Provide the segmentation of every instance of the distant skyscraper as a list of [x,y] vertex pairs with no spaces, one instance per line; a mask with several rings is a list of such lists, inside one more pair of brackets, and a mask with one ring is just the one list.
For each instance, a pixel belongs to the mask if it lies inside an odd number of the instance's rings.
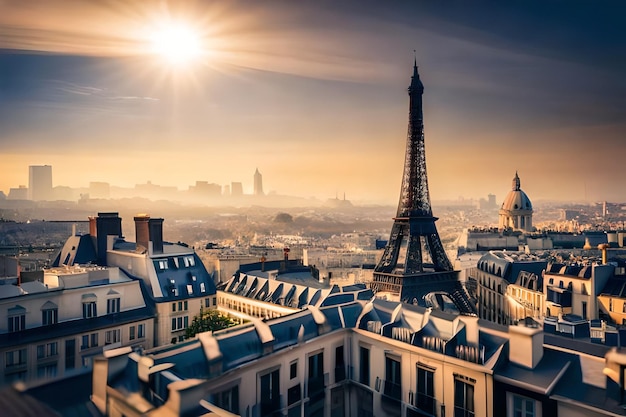
[[231,185],[231,196],[235,197],[239,197],[243,195],[243,186],[241,182],[232,182]]
[[29,200],[40,201],[53,200],[52,175],[52,167],[48,165],[44,165],[42,166],[29,166],[29,185],[28,192]]
[[253,194],[256,196],[262,196],[264,195],[262,181],[262,175],[257,168],[254,175],[254,190]]
[[435,225],[437,218],[433,216],[429,194],[426,170],[422,100],[424,88],[415,63],[409,91],[409,125],[404,167],[399,204],[389,240],[380,261],[374,271],[374,277],[370,287],[375,291],[388,294],[405,302],[446,310],[453,305],[457,311],[466,314],[474,314],[474,308],[462,284],[458,279],[458,271],[454,271],[442,244]]

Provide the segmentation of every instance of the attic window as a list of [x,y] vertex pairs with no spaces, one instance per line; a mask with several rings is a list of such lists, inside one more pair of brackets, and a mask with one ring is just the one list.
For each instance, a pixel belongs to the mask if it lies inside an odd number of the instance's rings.
[[201,293],[207,292],[206,291],[205,284],[206,283],[202,282],[200,284],[200,289]]
[[168,268],[168,263],[166,259],[164,260],[160,260],[158,261],[158,265],[160,270],[167,270]]
[[187,291],[189,295],[192,295],[193,293],[193,287],[194,286],[190,285],[185,286],[187,287]]
[[196,277],[195,275],[191,275],[191,279],[194,283],[195,282],[197,278]]
[[184,256],[183,259],[185,267],[191,267],[195,266],[195,261],[193,257],[194,256]]

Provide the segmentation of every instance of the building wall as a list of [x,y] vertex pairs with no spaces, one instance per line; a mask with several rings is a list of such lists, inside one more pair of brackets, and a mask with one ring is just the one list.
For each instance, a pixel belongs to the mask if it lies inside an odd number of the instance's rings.
[[219,310],[241,321],[248,320],[252,317],[266,319],[278,317],[295,312],[301,309],[276,304],[241,296],[223,291],[217,291],[217,302]]
[[191,298],[167,301],[156,303],[157,314],[156,319],[156,327],[154,345],[159,346],[181,342],[185,339],[185,333],[186,329],[192,322],[194,317],[200,314],[201,309],[217,309],[217,298],[215,294],[202,297]]
[[505,298],[506,290],[508,285],[508,281],[496,275],[481,270],[477,268],[475,271],[478,288],[478,311],[479,317],[491,321],[501,324],[510,324],[508,308],[508,304]]

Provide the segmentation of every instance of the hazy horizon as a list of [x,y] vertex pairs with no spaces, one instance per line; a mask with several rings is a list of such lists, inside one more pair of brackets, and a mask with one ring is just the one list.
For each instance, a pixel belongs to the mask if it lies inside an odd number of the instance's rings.
[[[0,135],[2,145],[0,191],[28,184],[28,165],[53,165],[53,186],[88,187],[91,181],[103,181],[122,188],[150,182],[183,190],[201,180],[224,185],[239,181],[250,194],[255,168],[262,172],[264,191],[307,198],[338,198],[392,205],[397,204],[404,158],[408,117],[408,88],[415,53],[423,84],[426,153],[430,192],[432,201],[485,198],[491,192],[500,203],[509,190],[516,171],[530,200],[597,201],[626,202],[626,189],[623,185],[626,129],[626,62],[616,52],[626,44],[626,31],[620,21],[625,8],[620,2],[605,2],[601,8],[586,2],[522,2],[494,4],[354,1],[342,2],[108,2],[4,1],[0,1]],[[173,68],[152,54],[147,40],[151,32],[170,21],[182,22],[200,33],[204,53],[194,62]]]

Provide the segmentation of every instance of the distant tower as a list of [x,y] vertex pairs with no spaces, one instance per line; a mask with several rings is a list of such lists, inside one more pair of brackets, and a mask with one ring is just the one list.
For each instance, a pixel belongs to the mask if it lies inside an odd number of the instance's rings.
[[499,229],[505,229],[509,228],[515,230],[528,231],[532,231],[532,218],[533,210],[531,201],[524,191],[520,189],[520,180],[517,171],[512,181],[512,188],[506,196],[499,212]]
[[230,189],[232,198],[233,197],[239,197],[243,196],[243,186],[241,182],[231,182],[231,189]]
[[386,292],[398,297],[402,301],[445,310],[454,307],[458,312],[466,314],[475,314],[475,310],[462,284],[458,279],[458,272],[454,270],[445,252],[435,225],[437,218],[433,217],[428,187],[426,170],[422,100],[424,88],[420,80],[416,63],[414,63],[413,75],[408,90],[410,100],[408,134],[403,176],[397,213],[388,242],[381,259],[375,269],[371,288],[377,292]]
[[46,201],[53,200],[52,173],[52,167],[48,165],[38,166],[32,165],[34,166],[29,166],[29,178],[28,199],[35,201]]
[[256,196],[262,196],[264,195],[262,182],[262,175],[257,168],[254,174],[254,189],[253,194]]

